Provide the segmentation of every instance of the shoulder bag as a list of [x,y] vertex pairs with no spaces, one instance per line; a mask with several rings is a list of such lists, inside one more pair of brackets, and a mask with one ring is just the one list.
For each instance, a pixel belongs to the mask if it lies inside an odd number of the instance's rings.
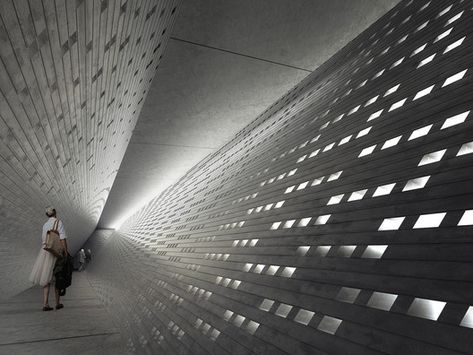
[[49,252],[55,256],[58,257],[62,257],[63,253],[63,247],[60,238],[59,234],[58,229],[59,220],[57,218],[54,223],[53,228],[47,232],[45,245],[43,249]]

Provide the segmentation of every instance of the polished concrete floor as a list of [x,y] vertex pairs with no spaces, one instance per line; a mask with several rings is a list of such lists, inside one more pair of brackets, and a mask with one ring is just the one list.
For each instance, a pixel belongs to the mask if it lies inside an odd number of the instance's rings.
[[[64,305],[64,309],[42,312],[42,289],[35,287],[27,290],[12,299],[0,303],[0,354],[119,354],[127,354],[125,343],[118,330],[113,324],[110,316],[100,302],[89,283],[86,272],[81,273],[75,272],[73,276],[73,285],[67,289],[67,294],[61,301]],[[50,297],[50,306],[55,303],[52,291]]]

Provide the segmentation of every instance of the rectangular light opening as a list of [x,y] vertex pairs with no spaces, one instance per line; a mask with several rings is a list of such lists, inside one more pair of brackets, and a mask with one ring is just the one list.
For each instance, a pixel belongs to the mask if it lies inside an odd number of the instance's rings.
[[300,309],[296,316],[295,315],[294,321],[300,323],[304,325],[308,325],[315,313],[314,312],[303,309]]
[[435,53],[431,55],[419,62],[418,67],[417,65],[417,69],[427,64],[433,60],[435,58],[436,54],[437,53]]
[[323,225],[327,223],[331,215],[329,214],[325,215],[323,215],[318,217],[315,222],[314,225]]
[[390,112],[403,106],[405,103],[407,99],[407,98],[400,100],[395,103],[389,108],[388,112]]
[[442,159],[446,151],[446,149],[442,149],[444,150],[441,150],[424,155],[420,162],[419,162],[418,166],[421,166],[430,164],[438,162]]
[[439,227],[446,214],[447,213],[443,212],[441,213],[436,213],[421,215],[418,218],[413,228],[415,229],[428,228],[435,228]]
[[446,37],[450,34],[453,29],[453,27],[450,28],[439,35],[438,35],[434,41],[434,43],[435,43],[440,40]]
[[393,217],[391,218],[385,218],[378,229],[378,231],[389,231],[398,230],[400,227],[405,218],[406,217]]
[[310,246],[299,246],[296,251],[296,254],[299,256],[305,256],[310,249]]
[[436,84],[434,84],[416,93],[416,94],[413,100],[415,100],[414,101],[427,95],[431,92],[435,85]]
[[292,310],[293,306],[287,304],[281,303],[277,309],[275,313],[278,317],[279,316],[283,318],[286,318],[290,311]]
[[463,214],[458,224],[458,226],[466,226],[473,225],[473,210],[466,210]]
[[427,43],[424,44],[416,49],[411,53],[410,57],[414,56],[424,50],[427,45]]
[[282,277],[291,278],[293,274],[296,270],[296,268],[294,267],[285,267],[281,273],[281,275]]
[[341,195],[337,195],[330,198],[327,204],[328,205],[330,205],[339,204],[342,199],[343,199],[344,195],[345,194],[339,194]]
[[377,100],[379,96],[380,95],[376,95],[376,96],[372,98],[366,102],[365,107],[370,105],[377,101]]
[[445,120],[441,128],[441,130],[460,124],[464,122],[468,116],[470,112],[471,111],[467,111],[449,118]]
[[342,287],[338,293],[336,297],[336,300],[342,302],[353,304],[361,291],[360,289],[347,287]]
[[363,190],[356,191],[352,193],[348,199],[349,202],[353,201],[357,201],[363,199],[367,191],[367,189],[363,189]]
[[331,246],[326,246],[327,245],[323,246],[318,246],[315,251],[315,255],[317,256],[324,257],[327,255],[331,248]]
[[324,332],[334,335],[342,322],[342,320],[340,319],[328,316],[324,316],[318,326],[317,329]]
[[349,142],[352,136],[353,135],[350,135],[344,138],[339,142],[338,146],[340,146]]
[[424,188],[428,181],[430,177],[430,174],[429,176],[425,176],[413,179],[411,179],[407,182],[402,191],[404,192],[407,191],[415,190]]
[[402,137],[402,135],[388,140],[386,141],[385,142],[382,147],[381,150],[387,149],[391,147],[396,146],[398,144]]
[[433,125],[431,124],[420,128],[413,131],[408,139],[408,141],[424,136],[428,134]]
[[443,87],[447,86],[453,83],[462,79],[466,73],[467,71],[467,69],[464,70],[455,74],[451,76],[446,79],[442,86]]
[[446,304],[446,302],[432,300],[419,298],[415,298],[408,310],[407,313],[409,315],[436,321],[439,317],[443,310]]
[[394,303],[398,296],[398,295],[394,294],[379,292],[373,292],[373,293],[368,302],[367,305],[369,307],[385,311],[390,311]]
[[464,144],[463,144],[456,155],[456,156],[460,156],[473,153],[473,142],[469,142]]
[[387,90],[383,96],[385,97],[397,91],[400,86],[400,84],[398,84],[394,86]]
[[267,312],[270,310],[273,305],[275,301],[273,300],[268,299],[264,299],[261,304],[260,303],[259,309]]
[[307,218],[303,218],[299,221],[298,226],[299,227],[306,227],[309,223],[311,219],[311,217],[305,217]]
[[464,37],[452,43],[448,46],[446,48],[443,53],[444,54],[456,48],[461,45],[466,37],[465,35]]
[[295,221],[295,219],[291,220],[288,220],[284,223],[283,228],[286,229],[290,228],[294,225]]
[[382,258],[382,257],[388,246],[389,245],[368,245],[362,255],[362,258],[371,258],[378,259]]
[[373,194],[373,197],[383,196],[385,195],[389,195],[392,191],[396,184],[397,183],[390,183],[392,184],[388,184],[377,187],[377,188]]
[[343,171],[339,171],[335,173],[330,175],[327,180],[328,181],[333,181],[338,179],[341,175]]
[[377,145],[376,144],[369,147],[363,149],[358,156],[358,158],[359,158],[372,154],[375,149]]
[[368,122],[377,118],[380,117],[380,116],[383,111],[383,109],[380,110],[370,115],[367,121]]
[[297,188],[297,190],[301,190],[306,188],[309,183],[309,181],[308,181],[301,183]]

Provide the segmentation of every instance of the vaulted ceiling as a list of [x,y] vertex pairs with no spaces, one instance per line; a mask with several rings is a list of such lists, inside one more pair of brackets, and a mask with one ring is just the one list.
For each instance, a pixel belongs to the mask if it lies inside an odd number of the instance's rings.
[[111,227],[141,204],[174,182],[204,157],[219,148],[281,96],[393,6],[398,0],[320,1],[259,0],[229,1],[205,0],[185,1],[179,4],[179,0],[54,0],[0,0],[0,224],[0,297],[8,297],[28,287],[27,277],[40,246],[40,231],[45,218],[44,206],[54,205],[65,223],[72,252],[81,246],[97,226]]

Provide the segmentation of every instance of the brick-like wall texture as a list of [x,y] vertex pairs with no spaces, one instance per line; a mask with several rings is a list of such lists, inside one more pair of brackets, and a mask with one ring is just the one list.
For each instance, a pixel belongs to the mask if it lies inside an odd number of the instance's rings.
[[118,232],[98,231],[86,244],[95,254],[87,272],[93,285],[117,319],[127,337],[129,350],[142,354],[380,354],[471,354],[473,347],[473,132],[472,94],[473,84],[473,13],[471,1],[408,1],[402,2],[271,107],[219,151],[210,156],[127,221]]
[[44,212],[46,206],[53,205],[64,222],[71,252],[75,252],[95,230],[124,155],[141,109],[169,38],[176,17],[178,0],[101,1],[67,0],[0,0],[0,227],[0,299],[8,298],[31,286],[28,277],[41,245],[41,228],[47,218]]

